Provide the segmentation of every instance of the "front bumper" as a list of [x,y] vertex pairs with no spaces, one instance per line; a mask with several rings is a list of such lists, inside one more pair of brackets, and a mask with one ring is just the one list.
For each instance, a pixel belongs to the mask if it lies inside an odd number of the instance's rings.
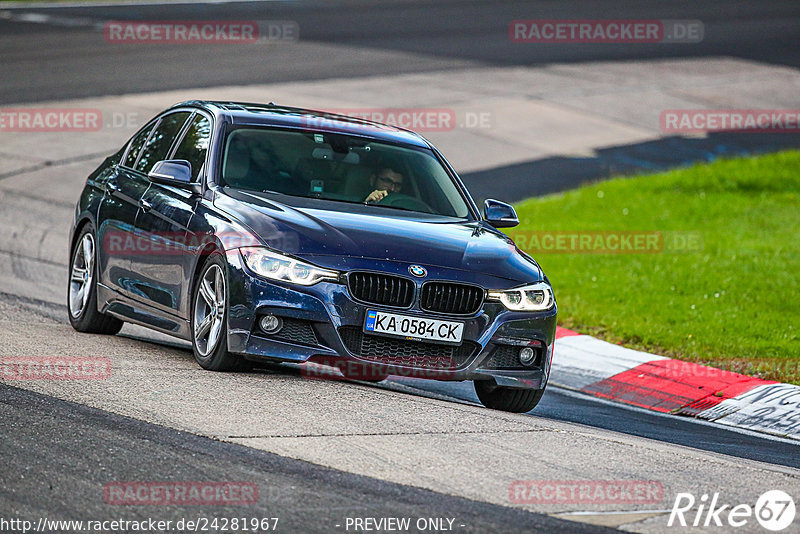
[[[361,303],[353,299],[345,283],[325,282],[305,287],[266,281],[250,273],[237,254],[228,254],[229,286],[228,346],[230,351],[252,360],[303,362],[319,362],[345,369],[370,369],[376,373],[444,380],[492,380],[500,386],[542,390],[547,382],[554,345],[557,311],[555,307],[543,312],[513,312],[496,302],[485,302],[477,313],[467,316],[437,314],[421,311],[416,303],[406,310]],[[362,332],[367,310],[379,310],[413,316],[464,321],[463,346],[456,347],[401,340]],[[258,328],[258,318],[266,313],[283,318],[284,329],[273,335],[267,335]],[[520,349],[528,346],[538,352],[533,364],[524,367],[516,358]],[[428,268],[431,277],[463,281],[463,274]],[[399,271],[408,265],[381,261],[381,272]]]

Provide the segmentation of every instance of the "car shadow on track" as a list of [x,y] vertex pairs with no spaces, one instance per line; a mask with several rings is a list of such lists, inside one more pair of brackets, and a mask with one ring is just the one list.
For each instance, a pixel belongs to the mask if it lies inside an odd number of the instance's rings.
[[[589,396],[555,387],[551,385],[537,407],[527,415],[547,420],[557,421],[675,444],[701,450],[785,466],[800,468],[800,443],[763,437],[753,433],[741,433],[716,425],[687,418],[656,413],[596,399]],[[481,406],[470,382],[451,382],[405,377],[392,377],[377,383],[348,379],[332,367],[330,374],[309,373],[303,364],[258,362],[253,370],[247,373],[253,375],[276,375],[314,380],[332,380],[350,383],[354,386],[380,389],[396,393],[438,400],[462,405]],[[193,361],[191,347],[188,343],[170,339],[147,331],[143,333],[124,332],[118,336],[147,344],[177,350],[180,356]]]

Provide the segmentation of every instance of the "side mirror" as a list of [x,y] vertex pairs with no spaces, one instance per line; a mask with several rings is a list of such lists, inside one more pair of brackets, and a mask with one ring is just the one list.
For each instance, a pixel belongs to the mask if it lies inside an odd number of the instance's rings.
[[200,193],[200,184],[192,183],[192,171],[191,164],[185,160],[163,160],[155,163],[148,176],[152,182],[189,189],[196,193]]
[[505,228],[518,226],[519,222],[517,215],[514,209],[511,205],[492,199],[487,199],[484,203],[484,219],[492,226],[496,228]]

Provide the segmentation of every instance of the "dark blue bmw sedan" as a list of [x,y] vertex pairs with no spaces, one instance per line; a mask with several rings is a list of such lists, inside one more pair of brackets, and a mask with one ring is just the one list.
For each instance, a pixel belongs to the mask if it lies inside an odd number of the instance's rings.
[[301,363],[304,367],[332,366],[349,378],[377,381],[389,375],[418,376],[441,380],[472,380],[479,399],[490,408],[524,413],[536,406],[547,384],[556,328],[556,304],[551,286],[537,263],[497,229],[519,223],[511,205],[487,199],[482,214],[448,162],[428,141],[413,132],[364,120],[275,105],[194,101],[173,106],[153,119],[90,175],[77,205],[70,243],[69,319],[76,331],[115,335],[127,321],[191,341],[198,365],[211,371],[243,370],[260,361]]

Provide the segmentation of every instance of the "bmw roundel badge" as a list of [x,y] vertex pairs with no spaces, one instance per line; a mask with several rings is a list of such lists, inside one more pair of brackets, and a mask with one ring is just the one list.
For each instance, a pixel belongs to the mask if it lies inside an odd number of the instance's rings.
[[423,277],[427,275],[427,271],[424,267],[417,265],[411,265],[409,268],[409,272],[416,277]]

